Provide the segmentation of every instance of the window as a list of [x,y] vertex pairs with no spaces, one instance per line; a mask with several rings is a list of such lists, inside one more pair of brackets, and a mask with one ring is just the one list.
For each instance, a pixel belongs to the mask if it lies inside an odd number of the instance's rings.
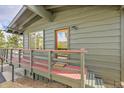
[[30,48],[33,49],[44,49],[44,41],[43,43],[44,39],[43,41],[44,36],[43,35],[44,31],[40,31],[36,32],[33,32],[29,34],[30,38]]

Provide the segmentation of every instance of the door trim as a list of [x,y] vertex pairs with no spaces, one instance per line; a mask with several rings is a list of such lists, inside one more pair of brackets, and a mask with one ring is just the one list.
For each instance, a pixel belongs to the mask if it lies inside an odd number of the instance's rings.
[[[57,35],[57,31],[58,33],[60,29],[61,30],[67,29],[68,30],[67,33],[67,51],[70,47],[70,31],[69,27],[65,27],[67,28],[56,29],[55,32],[55,49],[57,49],[57,44],[58,46],[57,40],[58,42],[57,38],[58,36]],[[63,30],[62,32],[64,32]]]

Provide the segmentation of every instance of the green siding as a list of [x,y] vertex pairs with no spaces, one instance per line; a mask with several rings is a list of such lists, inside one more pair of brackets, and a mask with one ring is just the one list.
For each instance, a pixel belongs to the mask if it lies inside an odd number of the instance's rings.
[[54,38],[55,40],[54,35],[54,30],[45,30],[45,49],[54,49],[55,45],[54,46],[55,42]]
[[[90,70],[94,71],[98,74],[102,76],[103,76],[103,78],[114,81],[120,81],[120,14],[118,10],[116,9],[108,8],[107,10],[107,14],[106,12],[102,15],[97,14],[97,18],[96,16],[94,20],[94,17],[92,16],[88,18],[83,19],[86,20],[83,24],[83,22],[77,25],[75,25],[79,27],[79,31],[73,30],[71,30],[70,48],[73,49],[79,49],[83,47],[87,49],[88,51],[88,53],[86,55],[86,64]],[[117,61],[116,63],[113,59],[114,57]],[[104,60],[109,57],[110,57],[109,60]],[[82,13],[84,14],[82,15],[90,15],[88,14]],[[91,12],[95,12],[93,11],[88,11]],[[103,59],[101,58],[98,57],[103,57]]]
[[29,48],[29,41],[28,43],[29,38],[27,33],[24,33],[23,38],[24,38],[23,43],[23,45],[24,43],[23,48],[27,48],[25,49]]
[[[43,19],[40,20],[33,24],[27,28],[26,29],[27,32],[30,31],[42,30],[43,28],[45,31],[45,49],[54,49],[55,47],[55,39],[54,35],[55,35],[54,31],[57,29],[65,27],[70,27],[70,45],[70,49],[76,49],[85,48],[89,51],[88,52],[86,55],[86,64],[89,68],[90,70],[94,71],[98,74],[103,76],[103,78],[114,81],[120,81],[120,11],[118,6],[74,6],[70,6],[70,8],[62,8],[54,10],[57,11],[54,13],[55,17],[53,22],[48,22],[47,20]],[[71,26],[77,26],[79,30],[75,30],[71,28]],[[77,56],[70,56],[74,58]],[[25,46],[27,46],[26,43]]]

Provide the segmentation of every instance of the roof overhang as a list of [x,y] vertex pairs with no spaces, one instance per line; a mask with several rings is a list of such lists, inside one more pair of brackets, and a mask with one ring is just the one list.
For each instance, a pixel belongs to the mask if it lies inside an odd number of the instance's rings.
[[53,22],[54,16],[53,18],[53,13],[59,10],[62,10],[66,8],[70,9],[71,6],[63,5],[24,5],[22,8],[11,22],[8,27],[8,28],[7,32],[21,34],[25,31],[26,28],[34,23],[40,19],[44,18],[46,20],[49,22]]
[[28,9],[26,6],[23,6],[21,9],[11,22],[8,26],[7,32],[11,33],[22,34],[27,26],[31,25],[32,23],[33,22],[34,22],[40,19],[41,17],[36,14]]
[[26,10],[27,8],[23,6],[21,9],[14,18],[9,25],[9,27],[13,27],[14,24],[18,19]]
[[51,22],[53,20],[53,16],[51,12],[46,9],[45,8],[44,6],[40,5],[27,5],[27,8],[32,11],[36,14],[42,17]]
[[[17,32],[20,29],[17,30],[17,28],[16,28],[16,23],[23,13],[26,11],[27,8],[24,5],[13,19],[10,24],[8,25],[7,30],[8,33],[14,33],[14,34],[19,34]],[[17,30],[17,31],[16,31]]]
[[11,22],[8,27],[7,32],[12,33],[21,34],[26,30],[24,29],[40,19],[43,18],[50,22],[54,21],[53,20],[53,15],[51,11],[52,9],[56,9],[65,6],[63,5],[24,5],[20,10],[18,13]]

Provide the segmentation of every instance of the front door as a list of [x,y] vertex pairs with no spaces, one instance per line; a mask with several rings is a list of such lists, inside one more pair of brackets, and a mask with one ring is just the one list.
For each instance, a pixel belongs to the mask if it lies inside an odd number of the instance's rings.
[[[59,50],[67,50],[68,48],[68,44],[69,40],[68,42],[69,38],[68,40],[69,34],[68,36],[69,30],[68,28],[63,28],[65,29],[60,29],[56,30],[56,49]],[[68,57],[66,56],[68,55],[61,54],[61,53],[56,56],[62,58]]]

